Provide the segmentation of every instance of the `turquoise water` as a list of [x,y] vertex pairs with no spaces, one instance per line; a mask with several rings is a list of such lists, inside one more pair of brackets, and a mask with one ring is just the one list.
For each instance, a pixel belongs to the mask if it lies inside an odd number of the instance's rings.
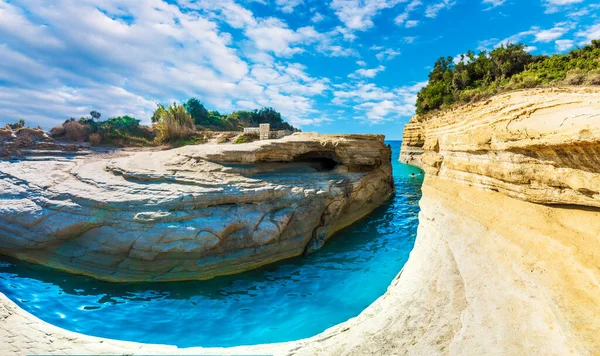
[[24,309],[43,320],[66,329],[95,336],[148,343],[172,344],[182,347],[197,346],[231,346],[290,341],[315,335],[334,325],[356,316],[385,292],[390,283],[404,265],[414,244],[418,220],[418,204],[422,180],[418,169],[397,163],[400,141],[390,141],[393,151],[393,166],[397,192],[395,196],[364,219],[340,232],[319,251],[309,256],[288,260],[247,273],[205,281],[145,284],[119,284],[103,282],[82,276],[72,275],[0,256],[0,290]]

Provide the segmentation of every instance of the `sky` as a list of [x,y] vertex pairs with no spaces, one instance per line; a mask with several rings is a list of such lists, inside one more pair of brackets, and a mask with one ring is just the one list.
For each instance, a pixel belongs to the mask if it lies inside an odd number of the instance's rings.
[[222,113],[271,107],[281,112],[284,119],[303,130],[324,133],[383,133],[390,139],[401,139],[403,126],[414,113],[417,92],[425,85],[433,63],[441,56],[457,57],[468,50],[490,50],[503,43],[523,42],[534,55],[564,52],[600,38],[600,6],[596,1],[578,0],[115,0],[0,0],[0,125],[24,119],[28,125],[48,129],[71,117],[87,116],[91,110],[101,111],[103,118],[129,114],[148,124],[157,103],[182,102],[193,96],[208,108]]

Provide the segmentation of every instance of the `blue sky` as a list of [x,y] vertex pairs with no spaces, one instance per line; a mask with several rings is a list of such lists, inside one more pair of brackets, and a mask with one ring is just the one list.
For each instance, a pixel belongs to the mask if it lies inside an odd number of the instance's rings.
[[417,91],[426,83],[430,67],[439,56],[456,56],[470,49],[491,49],[501,43],[523,41],[533,53],[564,52],[600,37],[600,5],[584,0],[236,0],[0,0],[0,125],[24,118],[28,124],[49,128],[71,117],[82,117],[94,108],[106,117],[130,114],[148,123],[157,102],[183,101],[190,97],[197,97],[209,108],[225,112],[271,106],[282,113],[285,119],[307,131],[327,133],[384,133],[391,139],[400,139],[403,125],[413,115]]

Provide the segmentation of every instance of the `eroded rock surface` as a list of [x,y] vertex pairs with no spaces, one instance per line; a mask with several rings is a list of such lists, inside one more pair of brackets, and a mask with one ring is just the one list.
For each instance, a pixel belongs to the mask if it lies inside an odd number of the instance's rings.
[[[311,338],[287,343],[225,349],[179,348],[163,345],[149,345],[96,338],[66,331],[40,321],[0,294],[0,348],[8,354],[23,355],[35,353],[110,353],[332,355],[600,355],[600,212],[597,193],[581,194],[574,181],[593,192],[600,165],[594,154],[600,140],[598,125],[600,89],[574,89],[542,89],[504,94],[488,102],[465,107],[423,122],[423,166],[428,173],[425,178],[417,239],[411,257],[385,294],[358,316]],[[538,107],[529,117],[512,114],[524,112],[524,107]]]
[[[562,204],[600,207],[600,88],[569,88],[539,89],[513,92],[497,96],[485,102],[465,106],[448,112],[425,118],[415,118],[406,126],[401,160],[424,168],[428,175],[442,177],[448,180],[501,192],[515,198],[543,204]],[[425,152],[412,159],[414,152],[419,151]]]
[[387,199],[393,190],[389,149],[383,142],[383,136],[298,134],[284,139],[237,145],[198,145],[165,151],[125,153],[120,157],[91,156],[86,158],[43,160],[0,161],[0,253],[74,272],[114,281],[128,281],[204,279],[243,271],[320,248],[334,232],[360,218]]
[[[426,170],[417,244],[430,243],[441,255],[452,254],[445,263],[456,266],[454,271],[463,283],[455,285],[452,300],[463,295],[465,304],[446,317],[449,326],[458,325],[440,352],[454,354],[496,354],[600,355],[600,244],[600,88],[556,88],[512,92],[494,97],[486,102],[470,105],[429,117],[413,119],[405,129],[405,146],[401,159]],[[417,253],[427,255],[416,246],[407,268],[420,259]],[[423,154],[410,161],[410,154],[421,149]]]

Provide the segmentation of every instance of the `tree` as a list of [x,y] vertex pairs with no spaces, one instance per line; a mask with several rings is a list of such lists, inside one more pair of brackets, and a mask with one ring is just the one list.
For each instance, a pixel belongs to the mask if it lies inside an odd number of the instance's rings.
[[151,118],[151,122],[153,123],[157,123],[165,116],[166,112],[166,110],[163,104],[158,103],[157,106],[157,108],[153,114],[153,115]]
[[184,105],[185,110],[190,114],[196,125],[204,125],[208,124],[209,115],[208,111],[201,102],[194,98],[190,98]]
[[494,75],[494,79],[505,79],[523,71],[527,65],[533,61],[533,56],[525,50],[525,44],[509,44],[505,46],[502,45],[490,52],[490,56],[493,67],[492,68],[492,74]]
[[282,125],[283,121],[281,117],[281,114],[270,107],[264,107],[259,110],[255,110],[253,113],[253,120],[256,125],[263,123],[269,123],[274,128],[278,128]]
[[11,129],[16,130],[25,127],[25,121],[22,119],[21,119],[16,122],[17,123],[9,124],[8,125]]
[[90,116],[95,120],[99,120],[101,116],[101,113],[95,110],[93,110],[90,112]]

